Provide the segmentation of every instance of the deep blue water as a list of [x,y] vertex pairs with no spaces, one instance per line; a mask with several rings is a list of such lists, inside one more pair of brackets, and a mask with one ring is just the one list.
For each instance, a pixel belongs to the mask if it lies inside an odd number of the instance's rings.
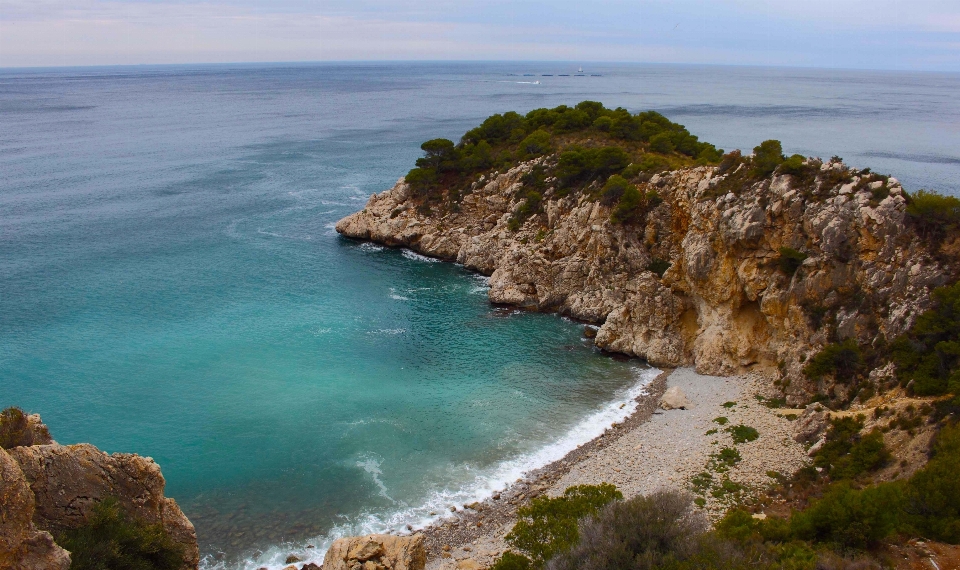
[[290,550],[325,542],[332,534],[419,524],[447,505],[477,497],[601,429],[649,371],[640,363],[602,357],[581,336],[581,327],[557,317],[496,310],[487,303],[483,280],[461,268],[339,238],[331,227],[410,168],[424,139],[457,137],[491,113],[596,100],[637,111],[653,107],[724,149],[749,149],[766,138],[780,138],[786,151],[830,157],[897,176],[908,190],[925,188],[960,194],[960,75],[677,66],[586,66],[601,77],[543,77],[576,69],[558,64],[441,64],[263,65],[0,70],[0,406],[15,405],[42,414],[60,443],[88,441],[108,451],[140,452],[160,462],[172,495],[196,524],[207,566],[270,563]]

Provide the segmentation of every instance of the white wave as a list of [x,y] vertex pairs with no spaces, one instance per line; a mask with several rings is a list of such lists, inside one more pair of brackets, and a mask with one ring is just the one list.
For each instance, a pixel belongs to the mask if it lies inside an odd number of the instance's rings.
[[[646,387],[662,371],[651,368],[637,371],[636,382],[631,386],[617,393],[612,400],[579,422],[551,443],[519,457],[501,462],[489,469],[475,469],[469,465],[459,466],[462,470],[475,473],[472,480],[454,489],[443,489],[431,493],[424,502],[414,507],[405,506],[389,513],[365,513],[353,521],[338,525],[325,535],[303,543],[278,545],[256,557],[246,560],[239,565],[238,570],[256,570],[260,568],[279,570],[287,566],[285,559],[291,552],[307,563],[312,562],[320,564],[327,549],[336,538],[376,533],[405,533],[408,524],[415,530],[419,530],[443,518],[454,516],[448,510],[451,505],[467,504],[485,499],[535,470],[561,459],[568,453],[602,434],[614,424],[622,421],[636,411],[638,397],[646,394]],[[385,497],[391,500],[379,478],[382,474],[380,462],[365,456],[356,464],[372,476]],[[224,564],[205,561],[201,563],[202,570],[228,570]],[[306,548],[307,544],[316,545],[316,548]],[[430,515],[434,512],[443,514]]]
[[318,336],[331,333],[333,329],[329,328],[318,328],[312,333],[316,336]]
[[402,249],[401,252],[403,256],[409,259],[419,261],[432,263],[436,263],[440,261],[440,260],[423,255],[408,249]]
[[394,329],[378,329],[374,331],[368,331],[367,334],[383,334],[396,335],[405,333],[407,329],[399,328]]
[[379,491],[379,495],[395,503],[399,503],[389,495],[387,488],[380,478],[382,474],[381,465],[381,461],[372,455],[369,454],[364,456],[355,464],[369,474],[377,487]]
[[371,242],[364,242],[358,246],[361,250],[365,251],[374,252],[379,252],[384,250],[384,246],[381,246]]
[[408,297],[403,296],[397,293],[395,288],[390,288],[390,293],[389,297],[392,299],[396,300],[407,301],[411,299]]

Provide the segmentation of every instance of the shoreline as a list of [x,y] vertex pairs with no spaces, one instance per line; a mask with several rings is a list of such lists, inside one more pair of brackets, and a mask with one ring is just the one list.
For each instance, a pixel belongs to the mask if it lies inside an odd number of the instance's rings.
[[[795,424],[780,411],[763,405],[759,397],[768,397],[769,387],[758,374],[724,377],[700,375],[690,368],[664,369],[648,383],[644,394],[636,397],[637,407],[628,417],[610,427],[600,435],[570,451],[561,459],[534,470],[502,491],[483,501],[457,508],[456,517],[449,516],[419,531],[424,535],[427,552],[427,570],[471,570],[489,567],[503,551],[510,549],[504,538],[515,522],[517,509],[531,499],[544,494],[555,498],[571,485],[613,483],[628,498],[663,488],[670,488],[694,494],[691,478],[709,472],[714,477],[711,485],[700,489],[697,494],[704,502],[699,508],[712,520],[718,519],[729,506],[777,482],[773,472],[788,476],[809,462],[806,448],[794,440]],[[660,411],[660,398],[669,386],[679,386],[688,396],[692,405],[682,410]],[[725,447],[735,447],[743,459],[727,472],[713,471],[710,465],[712,455]],[[753,441],[735,443],[726,429],[739,423],[758,429],[759,436]],[[741,490],[730,494],[717,492],[720,482],[728,480],[739,486]],[[727,419],[721,425],[716,422],[721,416]]]
[[[528,500],[545,493],[575,466],[589,457],[592,453],[609,446],[619,439],[647,422],[659,406],[660,399],[667,387],[667,378],[675,369],[663,370],[644,387],[644,393],[634,399],[637,404],[636,409],[622,421],[614,424],[596,437],[567,452],[562,458],[529,472],[503,490],[482,501],[457,508],[457,518],[447,517],[419,531],[424,535],[429,569],[446,567],[455,557],[450,552],[458,549],[466,554],[482,552],[471,544],[502,540],[505,525],[511,526],[515,522],[517,509]],[[492,553],[488,547],[488,554],[478,558],[490,558]]]

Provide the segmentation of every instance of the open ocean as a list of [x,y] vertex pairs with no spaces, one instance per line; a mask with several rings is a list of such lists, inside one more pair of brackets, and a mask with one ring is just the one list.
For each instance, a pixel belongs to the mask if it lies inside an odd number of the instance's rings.
[[59,443],[91,442],[107,452],[134,452],[155,458],[167,479],[167,491],[197,526],[205,568],[279,567],[288,552],[321,553],[333,536],[422,525],[450,505],[475,500],[599,433],[631,408],[619,409],[657,372],[640,361],[604,357],[581,337],[582,326],[556,316],[495,309],[486,302],[486,280],[454,265],[337,237],[335,221],[362,207],[369,195],[389,187],[412,166],[424,139],[458,137],[492,113],[595,100],[636,111],[655,109],[721,148],[749,150],[766,138],[780,138],[787,153],[843,157],[850,164],[897,176],[909,191],[925,188],[960,196],[960,75],[769,68],[585,64],[586,77],[557,77],[579,66],[550,63],[369,63],[125,67],[0,70],[0,407],[16,405],[41,414]]

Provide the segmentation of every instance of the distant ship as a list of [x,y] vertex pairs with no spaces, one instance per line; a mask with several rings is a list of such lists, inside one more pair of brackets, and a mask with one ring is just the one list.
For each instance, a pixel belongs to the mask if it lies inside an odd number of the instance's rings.
[[578,73],[583,73],[583,69],[581,65],[578,69]]

